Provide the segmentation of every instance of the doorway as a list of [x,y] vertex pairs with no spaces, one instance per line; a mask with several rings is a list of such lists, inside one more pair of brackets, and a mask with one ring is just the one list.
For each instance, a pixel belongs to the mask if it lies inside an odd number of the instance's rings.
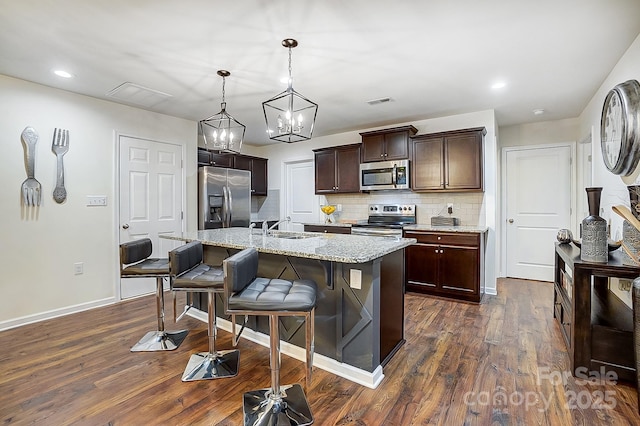
[[313,159],[306,159],[287,162],[283,163],[283,185],[284,191],[282,199],[282,210],[285,216],[291,216],[291,222],[288,229],[294,231],[304,231],[303,223],[314,223],[318,221],[319,213],[319,198],[315,193],[315,171]]
[[[182,146],[168,143],[120,135],[118,139],[119,157],[119,244],[141,238],[150,238],[153,246],[152,257],[167,257],[167,253],[181,243],[176,241],[159,238],[159,235],[179,233],[183,230],[183,175]],[[120,298],[124,299],[156,292],[155,278],[136,278],[120,279]],[[165,288],[168,288],[168,280],[165,279]]]
[[575,173],[572,160],[575,156],[575,143],[503,148],[503,207],[504,229],[502,246],[503,258],[507,277],[547,281],[554,281],[554,245],[558,230],[563,228],[572,229],[572,213],[575,209]]

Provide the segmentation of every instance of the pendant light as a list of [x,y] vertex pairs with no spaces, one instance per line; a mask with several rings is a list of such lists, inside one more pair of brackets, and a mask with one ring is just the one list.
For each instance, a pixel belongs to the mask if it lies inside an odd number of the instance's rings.
[[282,45],[289,50],[288,85],[286,90],[266,101],[262,104],[267,127],[267,132],[271,140],[289,143],[302,141],[311,139],[316,117],[318,105],[301,95],[292,88],[292,78],[291,55],[292,48],[296,47],[299,43],[294,39],[286,39],[282,41]]
[[246,127],[226,112],[225,91],[225,79],[230,76],[230,72],[225,70],[220,70],[216,73],[222,77],[222,99],[220,112],[199,122],[200,133],[203,135],[205,145],[211,149],[240,153]]

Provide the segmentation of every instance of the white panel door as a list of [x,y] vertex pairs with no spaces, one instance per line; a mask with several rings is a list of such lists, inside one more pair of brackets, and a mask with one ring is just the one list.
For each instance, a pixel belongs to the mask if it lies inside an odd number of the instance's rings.
[[[147,237],[151,239],[153,246],[152,257],[167,257],[168,252],[180,244],[172,240],[160,239],[158,235],[178,233],[182,231],[182,146],[148,140],[119,136],[120,195],[120,243]],[[127,298],[155,292],[155,279],[128,279],[121,279],[121,298]],[[168,286],[167,280],[164,287]]]
[[289,224],[288,230],[303,231],[303,223],[313,223],[318,221],[319,209],[319,200],[317,195],[315,195],[315,177],[314,160],[307,160],[285,163],[284,168],[284,216],[290,216],[292,223]]
[[571,229],[571,190],[572,186],[571,157],[571,146],[555,146],[555,147],[514,150],[507,151],[505,169],[506,179],[506,275],[510,277],[548,281],[553,281],[554,265],[554,244],[558,230],[564,228]]

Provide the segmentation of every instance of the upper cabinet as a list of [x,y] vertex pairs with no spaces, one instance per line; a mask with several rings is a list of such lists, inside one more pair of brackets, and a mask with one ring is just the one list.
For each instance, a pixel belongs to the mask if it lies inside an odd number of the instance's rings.
[[412,126],[405,126],[394,128],[367,132],[359,133],[362,137],[362,162],[368,162],[394,160],[409,159],[410,155],[410,138],[417,133],[417,129]]
[[198,166],[213,166],[230,168],[251,171],[251,195],[267,195],[268,182],[267,177],[267,159],[239,154],[228,153],[212,151],[202,148],[198,148]]
[[212,151],[198,147],[198,166],[209,166],[226,167],[230,168],[233,167],[233,154],[221,152]]
[[340,193],[356,193],[360,192],[359,178],[360,144],[347,145],[314,150],[315,158],[315,194]]
[[234,155],[234,159],[233,168],[236,169],[247,170],[251,171],[251,195],[267,195],[267,159],[242,155]]
[[487,130],[483,127],[431,134],[421,135],[413,137],[412,172],[412,191],[483,191],[483,141]]

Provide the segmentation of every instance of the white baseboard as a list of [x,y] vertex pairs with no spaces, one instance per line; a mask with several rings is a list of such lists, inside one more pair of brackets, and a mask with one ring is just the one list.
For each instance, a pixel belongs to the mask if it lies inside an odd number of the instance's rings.
[[[361,385],[374,389],[380,384],[384,377],[382,366],[378,366],[372,373],[341,362],[318,353],[314,353],[313,362],[313,366],[352,381]],[[290,343],[281,341],[281,353],[287,355],[304,362],[306,358],[306,350]],[[252,341],[266,347],[270,347],[268,335],[246,328],[242,334],[241,338]],[[189,309],[188,315],[201,321],[207,323],[209,318],[207,313],[196,309]],[[217,327],[231,333],[231,322],[221,318],[217,318]],[[240,330],[240,325],[236,324],[236,332]]]
[[0,331],[9,329],[37,322],[64,316],[115,303],[116,301],[114,297],[111,297],[94,301],[43,312],[38,313],[0,322]]

